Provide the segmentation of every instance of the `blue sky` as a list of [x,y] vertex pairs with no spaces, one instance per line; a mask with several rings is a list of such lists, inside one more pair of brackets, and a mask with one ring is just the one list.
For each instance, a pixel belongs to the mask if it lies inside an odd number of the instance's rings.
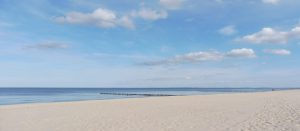
[[171,0],[154,0],[150,1],[130,0],[33,0],[22,1],[18,0],[0,0],[0,87],[7,87],[152,87],[300,87],[300,52],[300,2],[296,0]]

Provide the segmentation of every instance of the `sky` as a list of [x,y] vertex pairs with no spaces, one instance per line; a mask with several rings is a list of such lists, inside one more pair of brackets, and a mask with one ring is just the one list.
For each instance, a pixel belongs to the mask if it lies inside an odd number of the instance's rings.
[[0,0],[0,87],[300,87],[300,2],[296,0],[146,0],[28,0],[24,1],[16,0]]

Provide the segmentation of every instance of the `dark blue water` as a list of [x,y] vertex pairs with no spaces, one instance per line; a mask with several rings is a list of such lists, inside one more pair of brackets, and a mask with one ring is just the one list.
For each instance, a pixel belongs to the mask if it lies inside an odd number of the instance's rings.
[[[211,94],[228,93],[251,92],[255,92],[272,91],[272,88],[0,88],[0,105],[22,104],[27,103],[35,103],[58,102],[72,101],[91,100],[116,99],[128,98],[147,97],[143,94],[153,94],[176,95],[204,95]],[[134,95],[113,95],[114,93],[123,94],[136,94]],[[100,93],[113,93],[109,94],[102,94]]]

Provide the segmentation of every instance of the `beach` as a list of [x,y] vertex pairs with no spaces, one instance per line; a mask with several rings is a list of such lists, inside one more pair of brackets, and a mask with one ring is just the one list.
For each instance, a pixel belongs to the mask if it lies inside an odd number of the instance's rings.
[[43,103],[11,105],[0,105],[0,131],[300,131],[300,90],[288,90],[286,91],[261,92],[251,93],[239,93],[225,94],[203,95],[181,96],[155,97],[106,100],[95,100],[71,102]]

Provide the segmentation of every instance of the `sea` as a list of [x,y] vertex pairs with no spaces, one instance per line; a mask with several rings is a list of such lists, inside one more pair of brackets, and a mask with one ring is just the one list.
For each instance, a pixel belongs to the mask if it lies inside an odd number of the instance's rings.
[[278,90],[285,90],[286,88],[283,89],[279,88],[273,89],[275,88],[191,88],[183,87],[181,88],[0,88],[0,105],[12,105],[16,104],[37,103],[62,102],[74,101],[95,100],[120,99],[130,98],[153,97],[175,96],[192,95],[205,95],[218,94],[231,93],[258,92],[262,92]]

